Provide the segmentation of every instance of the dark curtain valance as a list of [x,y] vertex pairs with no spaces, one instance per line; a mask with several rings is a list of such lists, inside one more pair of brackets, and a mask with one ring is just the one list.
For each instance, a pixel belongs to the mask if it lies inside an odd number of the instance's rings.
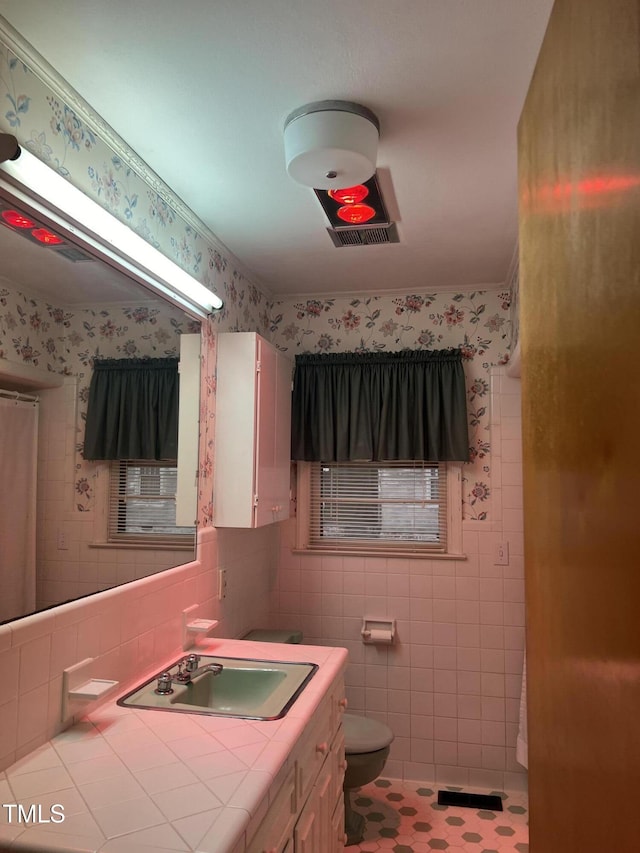
[[138,459],[177,460],[179,389],[178,358],[154,359],[95,359],[90,386],[85,431],[84,458],[90,460],[117,460]]
[[469,454],[465,380],[460,350],[436,351],[419,350],[390,353],[305,354],[296,356],[292,411],[292,459],[297,460],[335,462],[354,461],[426,460],[431,461],[467,461]]

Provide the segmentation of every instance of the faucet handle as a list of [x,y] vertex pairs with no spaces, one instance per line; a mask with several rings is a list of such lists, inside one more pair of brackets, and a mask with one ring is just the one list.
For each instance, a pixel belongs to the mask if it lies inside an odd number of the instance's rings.
[[196,654],[191,654],[186,657],[185,662],[185,670],[190,673],[195,671],[198,667],[200,660],[200,656]]
[[174,692],[172,688],[172,675],[167,671],[159,676],[157,680],[157,686],[154,691],[157,695],[166,695],[171,694]]

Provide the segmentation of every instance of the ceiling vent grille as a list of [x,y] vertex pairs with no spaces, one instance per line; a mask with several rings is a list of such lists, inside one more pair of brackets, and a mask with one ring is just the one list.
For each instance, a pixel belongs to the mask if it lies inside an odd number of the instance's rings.
[[399,242],[398,232],[395,223],[391,223],[387,225],[353,228],[352,227],[335,229],[329,228],[327,229],[335,247],[351,246],[379,245]]
[[54,250],[56,253],[61,255],[73,262],[78,262],[95,261],[95,258],[75,245],[66,244],[60,247],[56,247]]

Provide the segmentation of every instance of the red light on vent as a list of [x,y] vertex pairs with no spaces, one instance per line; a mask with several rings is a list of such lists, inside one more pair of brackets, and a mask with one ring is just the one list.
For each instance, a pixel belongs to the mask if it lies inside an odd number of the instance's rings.
[[32,237],[39,242],[48,245],[56,245],[63,244],[65,241],[57,235],[44,228],[37,228],[31,231]]
[[369,227],[379,224],[389,224],[389,219],[375,174],[363,183],[346,188],[339,188],[328,190],[314,190],[317,198],[333,228],[342,228],[350,226],[357,229],[365,224]]
[[35,227],[36,223],[21,213],[13,209],[9,209],[1,211],[1,216],[6,223],[13,228],[26,229]]
[[349,224],[361,224],[367,222],[377,214],[374,208],[365,204],[349,204],[342,207],[337,210],[337,215],[340,219]]
[[328,190],[329,197],[342,204],[349,205],[357,204],[367,197],[369,191],[367,187],[363,185],[357,185],[352,187],[333,190]]

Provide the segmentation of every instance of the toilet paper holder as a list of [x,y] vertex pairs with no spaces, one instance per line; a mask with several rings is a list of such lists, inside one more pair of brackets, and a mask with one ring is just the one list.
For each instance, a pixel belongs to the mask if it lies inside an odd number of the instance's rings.
[[361,632],[364,644],[381,644],[385,645],[392,644],[395,638],[395,619],[382,618],[364,617]]

